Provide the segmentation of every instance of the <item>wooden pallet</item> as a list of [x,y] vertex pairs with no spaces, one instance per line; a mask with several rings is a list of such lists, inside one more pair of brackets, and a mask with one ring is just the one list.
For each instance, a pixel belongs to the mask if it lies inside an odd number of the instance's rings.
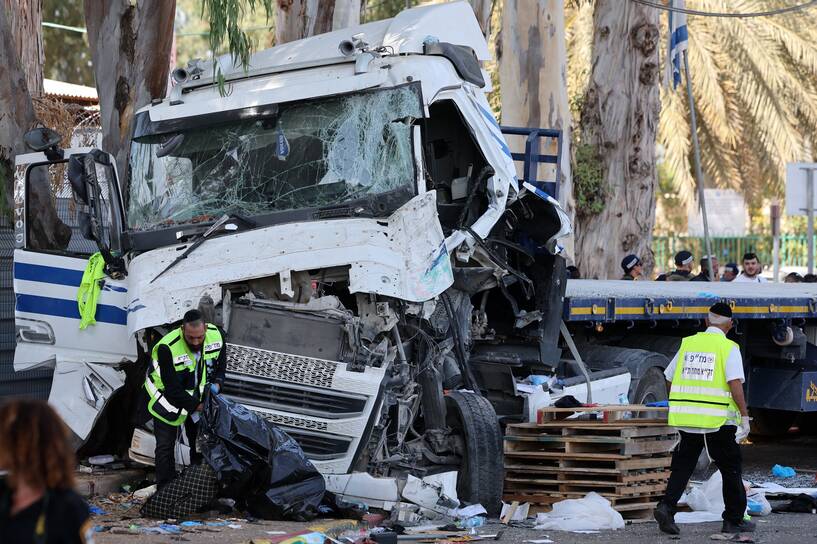
[[[650,517],[658,499],[664,492],[671,462],[671,450],[677,442],[677,433],[662,416],[667,410],[637,405],[617,405],[574,409],[544,408],[538,413],[541,423],[508,425],[504,442],[505,468],[505,500],[531,503],[531,513],[549,511],[554,503],[567,499],[584,497],[588,492],[593,491],[607,498],[615,509],[628,519],[640,519]],[[583,419],[565,419],[577,412],[581,413]],[[636,418],[622,418],[625,413]]]
[[561,423],[541,425],[527,424],[508,425],[503,448],[506,453],[523,452],[561,452],[567,454],[597,453],[604,454],[608,453],[629,456],[670,452],[677,442],[677,433],[673,428],[662,425],[639,426],[633,427],[621,422],[615,424],[573,425],[565,421]]
[[[601,406],[568,408],[546,407],[540,408],[537,413],[537,425],[554,421],[564,420],[570,417],[571,424],[575,422],[604,422],[625,421],[631,423],[643,424],[660,423],[666,424],[666,415],[669,409],[665,407],[648,407],[644,405],[599,405]],[[580,414],[578,418],[573,417],[576,413]]]

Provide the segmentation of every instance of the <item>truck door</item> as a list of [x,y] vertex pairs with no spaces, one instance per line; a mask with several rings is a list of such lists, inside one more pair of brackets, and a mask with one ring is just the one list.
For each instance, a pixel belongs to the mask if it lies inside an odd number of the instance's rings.
[[[51,365],[55,371],[49,400],[81,439],[85,439],[99,413],[113,392],[123,384],[124,374],[116,368],[125,359],[135,360],[136,344],[127,331],[127,280],[121,269],[104,276],[95,315],[96,323],[81,330],[77,296],[79,287],[90,256],[102,248],[107,249],[108,259],[121,254],[121,234],[124,215],[114,164],[110,156],[99,151],[84,148],[62,150],[62,157],[37,153],[18,156],[16,162],[15,213],[15,243],[13,277],[17,342],[14,361],[16,371]],[[88,192],[87,176],[83,176],[83,168],[92,170],[98,189]]]

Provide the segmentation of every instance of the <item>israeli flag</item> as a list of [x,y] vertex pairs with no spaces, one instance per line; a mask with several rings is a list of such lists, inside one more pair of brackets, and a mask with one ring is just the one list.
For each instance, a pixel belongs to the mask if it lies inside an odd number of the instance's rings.
[[[669,11],[669,28],[668,51],[667,60],[665,70],[665,85],[671,80],[674,88],[681,83],[682,57],[682,52],[688,49],[688,40],[687,15],[684,13]],[[685,0],[672,0],[670,6],[678,8],[685,9]]]

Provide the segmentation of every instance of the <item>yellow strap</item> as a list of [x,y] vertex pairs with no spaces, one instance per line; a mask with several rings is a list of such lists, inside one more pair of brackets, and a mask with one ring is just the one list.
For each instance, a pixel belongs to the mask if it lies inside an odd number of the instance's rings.
[[87,265],[82,277],[81,283],[77,294],[77,298],[79,313],[81,318],[79,327],[82,330],[96,323],[95,316],[98,300],[102,286],[101,280],[105,277],[104,268],[105,263],[101,254],[97,252],[90,257]]

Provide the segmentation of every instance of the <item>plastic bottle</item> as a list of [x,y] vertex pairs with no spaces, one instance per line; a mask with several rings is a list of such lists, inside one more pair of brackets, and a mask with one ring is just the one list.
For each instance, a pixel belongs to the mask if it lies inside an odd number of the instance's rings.
[[[618,397],[618,405],[628,405],[629,401],[628,397],[626,393],[620,393]],[[621,414],[622,419],[628,419],[632,416],[631,412],[627,411]]]
[[481,516],[474,516],[469,518],[468,518],[461,521],[461,527],[466,528],[472,529],[474,528],[483,526],[485,523],[485,518]]

